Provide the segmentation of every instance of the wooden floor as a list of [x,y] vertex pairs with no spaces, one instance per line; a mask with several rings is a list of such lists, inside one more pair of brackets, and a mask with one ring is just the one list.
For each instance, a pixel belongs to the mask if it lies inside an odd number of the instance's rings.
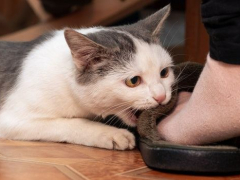
[[213,179],[222,180],[235,180],[240,179],[240,175],[227,176],[223,177],[217,176],[196,176],[173,174],[154,171],[146,167],[138,150],[128,151],[116,151],[99,149],[69,144],[37,142],[12,141],[8,140],[0,140],[0,180],[67,180],[71,179],[76,180],[88,179],[105,180],[134,180],[141,179],[154,180],[158,179],[163,180],[215,180]]

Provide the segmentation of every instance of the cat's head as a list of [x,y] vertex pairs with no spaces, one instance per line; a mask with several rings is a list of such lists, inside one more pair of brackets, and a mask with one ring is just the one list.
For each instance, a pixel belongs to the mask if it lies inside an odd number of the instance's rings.
[[174,76],[172,68],[172,59],[167,51],[163,49],[160,43],[160,32],[164,22],[169,14],[170,6],[168,5],[149,17],[134,24],[119,27],[105,28],[94,33],[89,33],[85,35],[70,29],[65,30],[65,38],[71,51],[76,68],[76,81],[79,86],[81,99],[85,99],[86,106],[91,112],[104,117],[111,114],[114,114],[121,118],[125,123],[131,126],[135,126],[137,118],[134,114],[137,110],[142,110],[158,106],[160,104],[165,104],[171,99],[172,85],[174,81]]

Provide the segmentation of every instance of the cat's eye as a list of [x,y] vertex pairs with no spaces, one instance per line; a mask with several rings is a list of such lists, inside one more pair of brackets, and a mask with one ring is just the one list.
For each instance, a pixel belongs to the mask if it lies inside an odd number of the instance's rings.
[[125,83],[127,86],[132,88],[138,86],[141,82],[141,78],[139,76],[135,76],[132,78],[127,79],[126,78]]
[[167,67],[163,69],[160,73],[161,78],[165,78],[168,77],[169,73],[169,68]]

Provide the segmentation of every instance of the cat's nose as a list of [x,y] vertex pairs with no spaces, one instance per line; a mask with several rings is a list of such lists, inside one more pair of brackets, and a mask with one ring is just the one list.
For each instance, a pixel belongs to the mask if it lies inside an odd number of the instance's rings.
[[156,97],[153,97],[157,103],[158,101],[159,105],[161,103],[166,99],[166,94],[162,95],[160,95]]

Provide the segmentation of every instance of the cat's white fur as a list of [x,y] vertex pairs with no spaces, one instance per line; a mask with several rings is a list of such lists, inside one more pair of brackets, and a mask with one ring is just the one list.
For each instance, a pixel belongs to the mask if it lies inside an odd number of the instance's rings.
[[[108,126],[100,123],[88,120],[94,118],[98,115],[104,116],[115,113],[124,120],[128,125],[135,125],[129,120],[128,111],[122,111],[130,105],[135,108],[151,108],[159,104],[152,98],[166,92],[166,100],[162,103],[167,103],[171,97],[171,85],[174,79],[172,69],[168,78],[161,79],[159,74],[162,69],[171,65],[172,61],[169,55],[161,46],[147,43],[135,38],[134,41],[137,52],[134,57],[136,59],[130,63],[124,73],[112,74],[92,85],[80,86],[75,80],[74,76],[75,69],[70,50],[64,38],[63,31],[57,31],[52,38],[37,46],[25,59],[17,84],[15,85],[0,111],[0,138],[4,138],[24,140],[40,140],[60,142],[66,141],[66,142],[99,147],[110,149],[116,148],[122,150],[127,148],[132,149],[135,145],[134,136],[126,130]],[[143,81],[138,87],[134,88],[127,87],[124,82],[126,78],[135,76],[137,75],[141,76]],[[83,34],[92,33],[103,30],[102,28],[90,28],[86,29],[76,30]]]

